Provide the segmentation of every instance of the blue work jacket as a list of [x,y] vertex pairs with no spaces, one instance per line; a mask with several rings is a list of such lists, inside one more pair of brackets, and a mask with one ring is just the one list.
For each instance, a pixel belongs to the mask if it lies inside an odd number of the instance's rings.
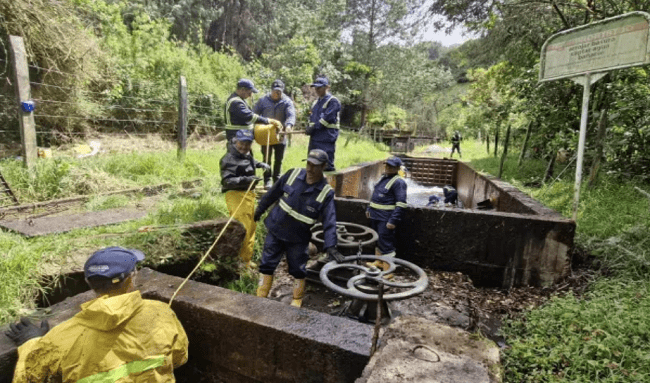
[[256,210],[263,213],[274,203],[278,202],[267,217],[265,223],[267,230],[281,240],[292,243],[308,243],[311,238],[311,228],[320,217],[323,223],[324,239],[324,249],[337,245],[336,224],[336,215],[334,197],[334,192],[324,177],[320,182],[310,185],[306,181],[306,170],[302,168],[295,168],[284,174],[261,199]]
[[225,126],[227,130],[239,130],[243,129],[252,130],[255,123],[268,124],[270,119],[262,117],[252,111],[246,102],[235,93],[232,93],[226,102],[224,114],[226,126]]
[[331,143],[337,140],[339,133],[340,122],[339,117],[341,109],[341,105],[338,99],[329,93],[326,94],[326,95],[316,101],[313,105],[310,112],[310,126],[313,126],[314,130],[310,137],[312,141]]
[[[293,126],[296,122],[296,111],[292,100],[283,93],[280,100],[276,101],[272,99],[270,93],[260,99],[253,107],[253,112],[258,114],[261,116],[278,120],[285,126],[289,125]],[[286,143],[286,136],[283,136],[282,142]]]
[[371,219],[383,221],[393,224],[399,222],[403,214],[403,210],[407,207],[406,201],[407,193],[407,187],[406,183],[398,174],[392,175],[388,175],[384,174],[374,188],[372,198],[367,210],[370,214]]

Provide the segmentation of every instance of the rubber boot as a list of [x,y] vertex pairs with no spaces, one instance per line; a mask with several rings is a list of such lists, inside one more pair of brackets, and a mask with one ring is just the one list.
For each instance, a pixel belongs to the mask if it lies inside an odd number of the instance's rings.
[[293,298],[291,304],[291,306],[297,307],[301,307],[305,291],[305,284],[306,280],[304,279],[294,279]]
[[256,293],[257,297],[262,297],[266,298],[268,295],[272,285],[273,281],[273,275],[271,275],[261,274],[258,286]]

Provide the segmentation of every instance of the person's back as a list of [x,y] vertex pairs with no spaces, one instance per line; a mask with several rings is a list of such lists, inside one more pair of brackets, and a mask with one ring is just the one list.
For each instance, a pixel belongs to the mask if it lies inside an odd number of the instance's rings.
[[[29,340],[18,347],[19,358],[14,375],[14,383],[48,382],[83,383],[112,381],[127,382],[175,382],[173,370],[188,361],[188,341],[185,331],[169,306],[162,302],[142,299],[139,291],[103,295],[81,305],[81,311],[68,321],[62,323],[43,335]],[[117,277],[105,283],[114,282],[120,290],[119,284],[126,281],[125,289],[132,285],[132,272],[126,272],[127,277]],[[118,248],[109,248],[103,250],[118,250],[133,251]],[[98,270],[111,266],[99,265]],[[21,330],[27,327],[12,327]],[[12,339],[17,338],[14,332]]]

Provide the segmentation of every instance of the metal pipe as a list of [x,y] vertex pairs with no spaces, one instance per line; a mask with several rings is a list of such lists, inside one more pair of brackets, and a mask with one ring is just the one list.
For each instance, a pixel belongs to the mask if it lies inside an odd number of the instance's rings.
[[574,192],[573,213],[573,220],[577,221],[577,212],[579,204],[580,192],[582,175],[583,161],[585,146],[586,134],[588,118],[588,109],[590,96],[591,78],[591,73],[586,73],[584,77],[583,90],[583,97],[580,130],[578,151],[576,171],[576,175]]

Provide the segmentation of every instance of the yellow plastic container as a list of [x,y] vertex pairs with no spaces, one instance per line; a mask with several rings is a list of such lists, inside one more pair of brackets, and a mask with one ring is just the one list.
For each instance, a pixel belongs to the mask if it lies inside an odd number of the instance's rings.
[[281,142],[279,136],[277,128],[273,124],[263,125],[254,125],[254,137],[256,142],[260,145],[264,146],[277,144]]

